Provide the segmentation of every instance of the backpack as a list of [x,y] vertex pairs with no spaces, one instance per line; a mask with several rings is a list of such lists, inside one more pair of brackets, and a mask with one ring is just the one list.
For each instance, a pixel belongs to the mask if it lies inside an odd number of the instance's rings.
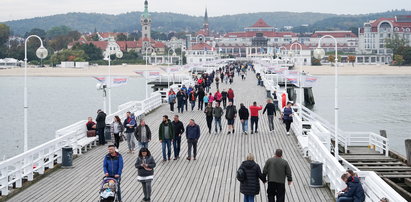
[[243,182],[246,180],[246,174],[243,168],[240,167],[237,171],[236,176],[236,177],[238,181]]

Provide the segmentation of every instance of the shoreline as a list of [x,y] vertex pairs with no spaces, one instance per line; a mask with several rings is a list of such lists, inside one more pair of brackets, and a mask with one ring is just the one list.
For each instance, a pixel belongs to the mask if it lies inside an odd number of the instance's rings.
[[[104,76],[108,76],[108,66],[91,66],[83,69],[67,68],[35,68],[31,67],[27,68],[27,75],[31,77],[81,77]],[[338,68],[338,75],[373,75],[378,76],[391,75],[395,76],[404,75],[411,75],[411,66],[403,66],[373,65],[357,65],[353,67],[349,64],[344,64]],[[161,75],[167,73],[163,71],[160,66],[156,66],[150,65],[146,67],[145,65],[129,65],[125,66],[119,65],[113,65],[111,68],[111,75],[114,76],[143,77],[135,73],[135,71],[141,71],[145,70],[160,71]],[[302,66],[303,71],[313,75],[335,75],[335,68],[330,65],[324,65],[322,66]],[[24,68],[12,68],[10,69],[0,69],[0,77],[24,77]],[[295,66],[294,70],[300,71],[300,66]]]

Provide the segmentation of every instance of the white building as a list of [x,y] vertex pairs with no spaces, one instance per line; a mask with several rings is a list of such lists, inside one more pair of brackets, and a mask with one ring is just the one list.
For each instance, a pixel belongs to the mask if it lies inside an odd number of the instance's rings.
[[409,44],[407,45],[411,45],[411,16],[397,16],[393,18],[382,18],[364,23],[364,27],[359,28],[359,41],[358,54],[363,54],[364,56],[359,58],[359,62],[370,63],[390,63],[392,60],[392,50],[385,47],[385,43],[387,38],[392,38],[396,36],[407,40]]
[[214,48],[206,43],[199,43],[190,47],[187,51],[186,56],[187,60],[187,64],[195,64],[213,61],[219,59],[219,56],[215,48]]
[[[335,38],[337,42],[338,46],[337,47],[338,51],[345,53],[355,53],[357,49],[358,45],[358,37],[351,31],[315,31],[310,37],[309,39],[305,38],[303,44],[313,49],[317,48],[320,38],[326,35],[329,35]],[[327,52],[331,52],[335,50],[335,42],[332,38],[326,37],[321,40],[321,47]]]

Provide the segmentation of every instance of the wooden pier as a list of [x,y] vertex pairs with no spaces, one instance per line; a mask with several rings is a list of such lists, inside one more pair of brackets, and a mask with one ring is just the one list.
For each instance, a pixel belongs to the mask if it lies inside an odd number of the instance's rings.
[[[226,127],[227,121],[223,119],[223,132],[218,134],[208,134],[205,115],[202,111],[198,111],[196,106],[194,110],[180,114],[180,119],[186,126],[192,117],[200,126],[202,131],[198,147],[199,151],[197,161],[186,161],[187,144],[184,136],[182,142],[181,159],[176,161],[162,162],[161,147],[157,137],[159,124],[165,114],[172,118],[173,114],[169,110],[169,105],[165,104],[158,109],[146,116],[146,122],[150,127],[153,133],[153,141],[148,145],[157,163],[153,185],[152,201],[185,201],[189,202],[204,201],[217,201],[238,202],[244,200],[239,191],[240,184],[236,179],[236,170],[249,152],[255,153],[257,164],[263,167],[266,160],[274,155],[274,151],[279,148],[283,149],[285,158],[290,164],[294,181],[291,186],[286,185],[286,201],[292,202],[321,201],[335,201],[334,196],[328,187],[320,188],[313,188],[309,187],[310,168],[308,160],[303,157],[295,137],[286,135],[284,125],[275,117],[275,132],[269,132],[266,116],[261,114],[259,122],[259,133],[245,136],[240,133],[241,124],[237,117],[235,124],[236,134],[227,135]],[[100,184],[103,176],[102,166],[103,158],[107,151],[106,146],[99,146],[85,153],[74,160],[74,169],[59,169],[38,182],[23,190],[9,200],[17,202],[32,201],[98,201]],[[220,84],[222,89],[234,88],[235,96],[235,104],[239,110],[240,103],[244,103],[248,107],[254,100],[259,104],[265,105],[266,90],[262,87],[258,86],[254,74],[249,72],[245,82],[236,76],[233,85]],[[123,201],[140,201],[143,197],[141,185],[137,180],[137,171],[134,166],[137,154],[126,154],[127,147],[126,143],[122,142],[120,148],[125,163],[121,185]],[[261,183],[261,193],[255,197],[257,202],[266,201],[266,184]],[[215,83],[211,91],[215,93]]]

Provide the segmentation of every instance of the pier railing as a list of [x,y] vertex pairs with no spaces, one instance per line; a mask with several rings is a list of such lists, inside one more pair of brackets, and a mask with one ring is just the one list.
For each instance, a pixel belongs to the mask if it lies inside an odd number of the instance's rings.
[[[56,138],[9,159],[0,162],[0,187],[1,195],[8,195],[10,187],[22,188],[23,180],[32,181],[35,174],[44,174],[45,170],[48,169],[54,168],[55,164],[60,164],[62,161],[62,148],[66,146],[72,147],[74,154],[77,154],[77,150],[85,144],[81,143],[87,138],[86,119],[73,124],[56,131]],[[127,111],[134,113],[138,120],[140,118],[145,114],[157,108],[162,104],[161,95],[159,92],[153,92],[149,98],[141,101],[132,101],[119,106],[119,110],[114,113],[107,116],[106,121],[108,124],[112,122],[114,116],[118,116],[124,119]],[[95,136],[93,141],[97,140]]]

